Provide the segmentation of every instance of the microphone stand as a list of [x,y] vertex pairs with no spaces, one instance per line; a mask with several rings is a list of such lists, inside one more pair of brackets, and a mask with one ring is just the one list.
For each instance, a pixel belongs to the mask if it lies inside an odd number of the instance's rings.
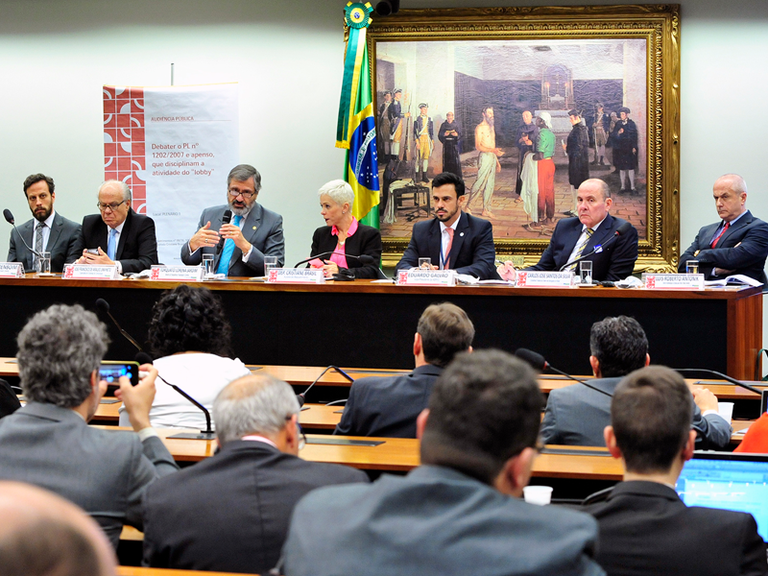
[[334,370],[346,379],[351,383],[354,383],[355,380],[344,371],[340,368],[334,365],[330,365],[325,368],[317,378],[309,385],[305,391],[297,395],[300,407],[304,405],[307,392],[330,370]]

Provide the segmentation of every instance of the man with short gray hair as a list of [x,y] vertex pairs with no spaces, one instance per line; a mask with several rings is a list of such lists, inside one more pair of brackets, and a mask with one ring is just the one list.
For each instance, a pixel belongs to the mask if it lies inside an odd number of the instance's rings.
[[220,449],[216,455],[154,485],[145,498],[144,525],[144,563],[153,567],[230,572],[265,573],[276,565],[294,505],[307,493],[320,486],[367,481],[365,473],[344,466],[307,462],[297,456],[305,440],[298,423],[299,405],[296,396],[289,385],[267,374],[260,374],[238,378],[222,390],[214,402],[213,411]]
[[[264,256],[277,256],[278,266],[283,266],[285,253],[282,220],[282,216],[265,208],[256,201],[261,188],[261,175],[252,165],[242,164],[231,169],[227,179],[227,204],[206,208],[201,215],[197,230],[190,240],[181,247],[181,260],[188,265],[197,265],[201,263],[203,254],[214,254],[214,271],[230,276],[264,276]],[[230,219],[224,222],[227,211]]]
[[94,314],[78,306],[54,305],[33,316],[19,334],[17,358],[22,389],[27,399],[26,405],[0,421],[0,478],[31,483],[56,493],[80,506],[98,522],[116,547],[124,523],[142,529],[141,504],[146,487],[157,478],[178,470],[174,460],[149,423],[149,412],[155,392],[156,369],[148,365],[142,366],[149,374],[133,387],[127,377],[121,377],[117,395],[123,400],[135,433],[108,431],[88,426],[107,387],[107,383],[99,378],[99,367],[109,341],[105,327]]

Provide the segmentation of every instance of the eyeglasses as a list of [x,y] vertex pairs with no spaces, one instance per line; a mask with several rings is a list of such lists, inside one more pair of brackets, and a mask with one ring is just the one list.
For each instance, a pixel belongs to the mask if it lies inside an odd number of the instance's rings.
[[238,196],[242,195],[245,200],[249,200],[256,195],[256,192],[250,191],[243,191],[237,188],[230,188],[228,191],[230,196],[234,198]]
[[116,203],[104,204],[106,203],[97,202],[97,206],[99,210],[103,212],[108,209],[113,212],[120,206],[126,202],[126,200]]

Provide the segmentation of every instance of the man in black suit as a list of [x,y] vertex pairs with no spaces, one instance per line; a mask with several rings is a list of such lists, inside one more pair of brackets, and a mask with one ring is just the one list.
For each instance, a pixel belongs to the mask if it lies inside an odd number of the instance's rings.
[[699,576],[731,574],[767,574],[766,547],[757,530],[756,522],[750,514],[698,507],[686,507],[673,488],[686,461],[692,458],[696,434],[691,429],[692,409],[689,390],[683,378],[671,369],[655,366],[635,371],[624,379],[616,390],[611,407],[611,425],[605,428],[604,438],[613,457],[621,459],[625,470],[624,481],[615,486],[601,502],[596,495],[587,500],[586,510],[599,521],[600,543],[596,559],[610,576],[665,574]]
[[81,255],[76,262],[80,264],[97,264],[104,265],[117,264],[119,274],[139,272],[158,264],[157,245],[154,221],[148,216],[137,214],[131,207],[131,191],[123,181],[111,180],[103,183],[99,189],[97,205],[101,213],[84,217],[81,231],[76,247],[76,252]]
[[23,190],[34,218],[12,230],[7,261],[23,263],[25,272],[35,271],[37,259],[24,243],[39,253],[51,252],[51,272],[61,273],[65,263],[74,261],[79,254],[76,250],[76,242],[80,232],[80,225],[63,217],[54,210],[55,194],[55,184],[51,177],[39,173],[28,176],[24,181]]
[[463,210],[467,199],[465,187],[463,180],[450,172],[444,172],[435,176],[432,182],[432,207],[437,218],[426,221],[419,222],[414,225],[411,240],[396,268],[406,270],[417,266],[419,258],[428,257],[432,260],[432,269],[455,269],[458,273],[472,275],[480,279],[497,278],[494,268],[495,254],[492,225],[489,221],[466,214]]
[[[557,223],[549,245],[542,255],[538,263],[526,270],[557,271],[567,263],[589,253],[599,246],[603,246],[602,250],[585,258],[593,264],[593,281],[612,281],[621,280],[632,274],[638,254],[638,235],[635,228],[631,227],[608,244],[619,228],[628,223],[620,218],[611,216],[609,211],[613,203],[608,185],[601,179],[587,179],[579,186],[577,197],[578,217],[562,219]],[[510,262],[499,266],[498,271],[502,278],[511,279],[517,275]],[[578,270],[578,264],[573,264],[571,269]]]
[[333,433],[347,435],[416,438],[416,420],[420,412],[427,407],[433,384],[458,352],[470,350],[475,331],[471,321],[462,309],[452,303],[441,303],[428,306],[419,319],[413,345],[415,370],[407,375],[391,377],[371,377],[359,379],[353,383],[341,420]]
[[742,274],[753,278],[765,284],[766,278],[764,268],[768,250],[768,223],[756,218],[746,209],[747,187],[742,177],[736,174],[726,174],[716,181],[713,188],[713,195],[720,220],[722,221],[702,227],[691,245],[680,258],[679,271],[685,273],[687,260],[699,260],[700,270],[707,279],[723,278],[733,274]]
[[213,411],[220,449],[216,455],[180,472],[176,481],[159,483],[144,499],[144,562],[150,566],[183,569],[266,574],[277,563],[294,506],[306,493],[320,486],[368,481],[364,473],[345,466],[308,462],[297,457],[304,441],[298,422],[300,407],[289,385],[269,375],[259,374],[237,379],[224,388],[214,402]]

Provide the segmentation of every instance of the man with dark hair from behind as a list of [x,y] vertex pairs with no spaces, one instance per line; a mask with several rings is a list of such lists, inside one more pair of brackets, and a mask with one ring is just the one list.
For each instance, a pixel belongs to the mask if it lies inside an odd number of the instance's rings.
[[287,576],[418,575],[471,574],[475,576],[506,575],[563,575],[604,574],[591,557],[596,541],[596,526],[592,518],[574,511],[549,506],[541,507],[526,503],[519,498],[530,477],[536,451],[542,396],[532,369],[505,352],[490,350],[459,354],[436,382],[428,407],[419,417],[417,427],[421,445],[421,465],[404,477],[384,475],[373,484],[321,488],[304,497],[295,509],[279,569]]
[[0,481],[0,516],[3,520],[0,524],[0,573],[4,576],[110,576],[115,575],[116,557],[100,527],[79,508],[70,502],[52,493],[37,487],[18,482]]
[[[551,391],[541,429],[542,441],[546,444],[556,444],[590,446],[603,446],[603,429],[609,423],[611,397],[622,376],[650,364],[647,338],[641,325],[633,318],[624,316],[606,318],[592,325],[590,336],[590,364],[595,378],[588,381],[590,385],[600,389],[603,394],[580,384],[576,384]],[[712,392],[705,388],[694,386],[691,390],[694,407],[693,428],[697,433],[697,448],[723,448],[729,444],[732,432],[731,425],[718,414],[717,399]]]
[[758,534],[755,520],[750,514],[699,507],[686,507],[675,491],[674,486],[686,461],[693,456],[696,433],[691,429],[692,409],[689,390],[683,378],[672,369],[652,365],[633,372],[621,381],[615,392],[611,406],[611,423],[604,431],[606,445],[613,456],[622,460],[625,479],[611,490],[604,501],[597,501],[597,494],[585,509],[596,517],[600,526],[600,544],[597,559],[610,576],[636,576],[652,574],[672,574],[679,576],[763,575],[768,573],[765,544]]
[[420,412],[427,406],[434,382],[457,353],[470,350],[475,332],[472,322],[461,308],[451,303],[441,303],[428,306],[419,319],[413,345],[415,368],[411,373],[392,377],[371,377],[358,379],[352,384],[347,402],[340,422],[335,429],[335,434],[347,435],[416,438],[416,420]]

